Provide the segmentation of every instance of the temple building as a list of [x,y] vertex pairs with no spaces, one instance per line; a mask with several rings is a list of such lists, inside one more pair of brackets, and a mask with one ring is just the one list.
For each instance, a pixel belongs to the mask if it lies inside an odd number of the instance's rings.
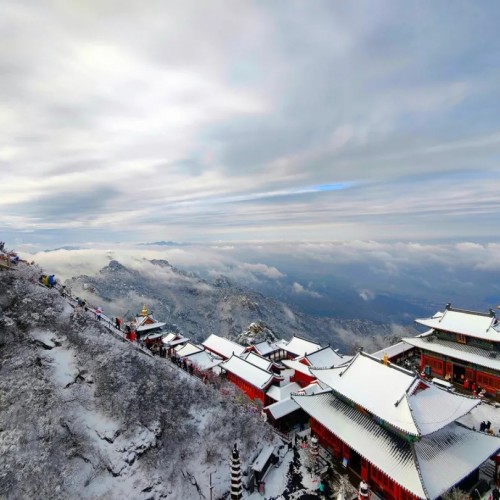
[[498,399],[500,392],[500,325],[493,310],[486,313],[475,312],[453,308],[448,304],[443,312],[436,313],[433,317],[425,319],[417,319],[416,323],[431,329],[423,334],[413,338],[403,338],[404,342],[419,349],[421,353],[421,370],[430,376],[446,378],[456,383],[463,383],[468,379],[469,387],[473,383],[484,389],[488,395]]
[[309,354],[321,349],[321,345],[318,343],[304,338],[296,335],[294,335],[290,341],[281,340],[275,343],[276,346],[285,353],[285,357],[288,359],[292,359]]
[[316,380],[315,376],[310,372],[310,367],[323,368],[331,368],[335,366],[339,366],[345,364],[351,360],[352,356],[343,355],[329,346],[317,349],[310,354],[306,354],[295,359],[284,359],[282,362],[285,366],[293,371],[290,377],[290,381],[298,383],[302,388],[307,386]]
[[283,366],[265,357],[261,356],[256,353],[252,351],[248,351],[243,353],[240,357],[257,366],[265,370],[273,372],[279,375],[283,369]]
[[172,355],[177,347],[185,344],[190,340],[180,334],[174,332],[170,332],[162,337],[162,341],[163,345],[167,352],[168,357]]
[[233,355],[219,366],[226,374],[227,380],[231,382],[241,389],[251,400],[260,400],[265,406],[273,402],[266,394],[267,390],[274,384],[278,385],[283,381],[283,377],[265,369],[235,355]]
[[159,331],[166,325],[166,323],[157,321],[152,314],[148,312],[146,305],[144,304],[140,315],[137,315],[131,322],[127,323],[126,327],[128,326],[130,329],[136,332],[138,337],[142,337],[145,333],[151,333]]
[[294,382],[281,386],[272,385],[267,392],[267,397],[274,401],[263,409],[267,417],[267,421],[279,430],[283,432],[289,432],[292,427],[298,424],[304,424],[308,422],[309,416],[290,396],[295,393],[302,394],[312,394],[326,389],[317,380],[307,386],[303,387]]
[[478,467],[500,451],[500,438],[470,429],[456,421],[481,403],[479,399],[448,392],[423,380],[413,372],[360,352],[347,365],[325,369],[310,368],[311,374],[328,389],[312,395],[291,394],[291,398],[310,415],[311,430],[323,446],[361,478],[368,482],[376,493],[386,499],[405,500],[438,498],[455,486],[468,489],[478,481]]
[[405,342],[402,341],[384,348],[373,353],[371,355],[381,360],[383,360],[386,355],[388,360],[392,363],[397,364],[403,366],[408,362],[414,358],[417,351],[416,347]]
[[219,336],[212,333],[202,344],[205,349],[210,351],[216,355],[221,357],[224,359],[229,359],[234,354],[238,356],[242,355],[245,351],[245,347],[224,337]]
[[275,344],[270,342],[266,340],[251,345],[246,348],[246,352],[254,352],[262,356],[270,359],[274,361],[280,360],[286,357],[286,353]]

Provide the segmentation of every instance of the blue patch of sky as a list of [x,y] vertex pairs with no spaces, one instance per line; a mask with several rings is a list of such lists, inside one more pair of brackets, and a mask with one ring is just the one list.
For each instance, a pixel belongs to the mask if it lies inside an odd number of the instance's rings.
[[342,182],[340,183],[322,184],[310,187],[311,191],[323,192],[324,191],[333,191],[345,189],[352,187],[353,183],[351,182]]

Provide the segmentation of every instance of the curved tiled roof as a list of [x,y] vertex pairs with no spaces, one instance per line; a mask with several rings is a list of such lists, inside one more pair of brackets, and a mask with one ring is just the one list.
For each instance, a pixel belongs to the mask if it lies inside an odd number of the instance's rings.
[[336,393],[382,419],[395,428],[410,435],[420,436],[432,433],[465,414],[479,404],[478,400],[456,394],[451,394],[421,380],[413,373],[391,364],[386,365],[370,355],[358,353],[347,367],[327,369],[310,369],[312,375],[332,389]]
[[405,489],[420,498],[435,499],[454,486],[500,449],[500,438],[470,430],[456,423],[452,423],[432,434],[413,443],[387,430],[370,417],[338,399],[331,391],[309,396],[292,395],[292,399],[310,415],[340,439]]
[[461,310],[447,309],[443,312],[438,312],[432,318],[418,319],[414,321],[419,324],[431,328],[459,334],[466,335],[492,342],[500,342],[500,325],[496,317],[493,315]]

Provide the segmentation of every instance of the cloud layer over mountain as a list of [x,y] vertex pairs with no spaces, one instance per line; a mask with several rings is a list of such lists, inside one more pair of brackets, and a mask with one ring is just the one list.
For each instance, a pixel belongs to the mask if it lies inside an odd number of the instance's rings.
[[114,259],[145,276],[157,279],[164,273],[166,280],[173,278],[170,270],[161,268],[148,262],[155,259],[167,260],[181,270],[196,273],[210,282],[223,277],[291,305],[309,314],[355,318],[365,317],[387,321],[390,317],[412,322],[416,314],[431,314],[451,301],[455,306],[485,311],[500,304],[500,245],[465,242],[450,244],[385,243],[371,241],[355,241],[347,243],[302,243],[162,246],[116,246],[112,250],[102,245],[79,249],[20,254],[30,260],[34,259],[48,272],[55,273],[61,280],[83,274],[93,275]]

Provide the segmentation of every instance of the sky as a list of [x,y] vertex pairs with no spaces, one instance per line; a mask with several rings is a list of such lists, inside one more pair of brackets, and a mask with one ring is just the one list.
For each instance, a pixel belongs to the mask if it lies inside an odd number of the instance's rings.
[[412,2],[360,1],[170,1],[128,2],[115,0],[26,2],[0,1],[0,238],[12,246],[27,245],[43,248],[94,243],[134,243],[166,240],[201,243],[228,241],[401,241],[408,242],[443,241],[498,242],[500,211],[500,37],[497,32],[500,6],[497,2],[435,1]]

